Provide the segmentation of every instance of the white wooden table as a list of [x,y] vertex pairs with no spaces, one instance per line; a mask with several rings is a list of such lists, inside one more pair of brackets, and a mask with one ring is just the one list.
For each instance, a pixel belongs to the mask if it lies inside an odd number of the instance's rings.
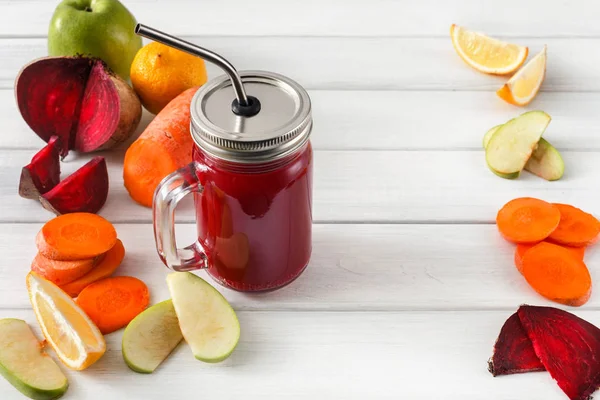
[[[212,366],[195,360],[185,344],[153,375],[139,375],[126,368],[120,350],[121,332],[107,336],[109,352],[85,373],[67,372],[71,386],[65,399],[338,399],[566,399],[546,372],[492,379],[485,366],[502,323],[521,303],[548,304],[531,290],[513,266],[513,247],[501,240],[493,224],[497,209],[510,199],[524,195],[571,203],[600,216],[600,6],[597,0],[562,1],[400,0],[129,0],[124,2],[141,22],[184,37],[229,57],[239,69],[267,69],[288,75],[308,88],[315,108],[314,250],[310,266],[296,282],[277,292],[261,295],[246,295],[219,288],[239,313],[243,336],[234,354],[226,362]],[[18,69],[29,60],[45,55],[47,25],[57,0],[0,0],[0,255],[0,317],[19,317],[36,326],[23,281],[35,252],[34,235],[51,215],[34,202],[17,197],[19,170],[43,144],[24,124],[15,106],[12,87]],[[467,67],[453,51],[448,32],[452,22],[528,45],[532,54],[548,44],[549,64],[543,91],[528,109],[543,109],[554,118],[546,135],[563,153],[567,172],[561,181],[550,183],[526,174],[517,181],[502,180],[487,171],[480,145],[485,130],[524,111],[500,101],[493,93],[505,80],[480,74]],[[150,211],[133,204],[122,185],[122,150],[108,155],[111,191],[102,215],[114,223],[128,253],[119,274],[136,275],[149,285],[154,303],[169,297],[164,278],[168,272],[154,251]],[[575,313],[600,325],[600,293]],[[192,237],[194,229],[191,207],[178,212],[180,236]],[[600,252],[592,247],[585,257],[594,279],[600,279]],[[7,383],[0,379],[0,399],[8,400],[23,398]],[[89,157],[80,155],[63,164],[64,174],[72,172]]]

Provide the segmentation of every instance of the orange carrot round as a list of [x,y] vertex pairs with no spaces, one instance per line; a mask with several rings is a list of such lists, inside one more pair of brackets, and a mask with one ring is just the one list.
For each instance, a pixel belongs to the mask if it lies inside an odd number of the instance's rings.
[[105,219],[95,214],[87,213],[72,213],[59,216],[47,222],[41,229],[36,238],[37,249],[42,255],[52,260],[65,261],[79,260],[96,257],[110,250],[114,245],[117,239],[117,234],[112,224]]
[[105,255],[101,256],[102,260],[93,268],[89,272],[78,279],[61,286],[62,291],[63,290],[72,297],[78,296],[82,290],[92,283],[111,276],[114,273],[121,263],[125,255],[125,250],[121,241],[118,238],[117,241],[113,247]]
[[191,101],[198,87],[186,90],[168,104],[152,121],[140,136],[128,149],[125,156],[123,170],[124,184],[133,200],[147,207],[152,207],[153,197],[156,187],[164,177],[178,169],[183,167],[192,161],[193,140],[190,133],[190,107]]
[[531,198],[517,198],[504,205],[497,215],[496,219],[497,227],[504,238],[509,241],[516,243],[534,243],[539,242],[545,239],[555,230],[559,223],[560,219],[560,211],[551,204],[539,199]]
[[74,261],[59,261],[48,259],[39,253],[35,256],[30,269],[39,275],[59,286],[66,284],[80,278],[89,272],[102,257],[100,256],[94,258]]
[[549,240],[558,244],[576,247],[586,246],[593,243],[597,239],[600,232],[600,221],[592,215],[585,212],[578,208],[564,204],[553,204],[560,212],[561,218],[557,228],[552,233],[549,237]]
[[[517,244],[515,251],[514,258],[515,265],[518,271],[522,274],[522,261],[525,253],[537,244]],[[563,247],[571,252],[573,256],[574,256],[578,259],[583,260],[585,253],[585,247],[575,247],[561,246]]]
[[585,263],[576,257],[568,250],[552,243],[542,242],[529,249],[523,256],[522,267],[522,272],[529,285],[541,295],[553,301],[570,306],[581,306],[587,302],[591,294],[591,278]]
[[147,286],[137,278],[125,276],[121,276],[104,279],[93,283],[85,288],[79,295],[77,299],[77,303],[97,326],[103,334],[108,334],[124,327],[147,307],[149,303],[149,292]]

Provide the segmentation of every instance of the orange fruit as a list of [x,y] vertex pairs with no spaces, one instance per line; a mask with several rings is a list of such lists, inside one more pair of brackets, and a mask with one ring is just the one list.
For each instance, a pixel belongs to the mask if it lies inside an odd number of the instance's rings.
[[541,52],[535,56],[524,66],[501,88],[497,92],[498,96],[509,103],[514,105],[523,106],[529,104],[538,93],[545,77],[547,54],[545,45]]
[[453,24],[451,27],[450,32],[453,45],[459,56],[469,65],[478,71],[490,74],[501,75],[509,74],[517,70],[524,62],[528,54],[528,48],[494,39],[480,33],[474,32]]
[[154,115],[160,112],[169,102],[187,89],[203,85],[207,80],[207,74],[204,60],[200,58],[162,44],[157,42],[153,42],[141,48],[136,55],[131,65],[130,78],[134,89],[140,98],[143,106]]
[[81,308],[77,305],[72,298],[54,284],[31,271],[27,276],[26,281],[29,294],[33,309],[46,339],[62,362],[68,367],[75,370],[81,370],[85,369],[97,361],[106,352],[106,345],[103,335]]

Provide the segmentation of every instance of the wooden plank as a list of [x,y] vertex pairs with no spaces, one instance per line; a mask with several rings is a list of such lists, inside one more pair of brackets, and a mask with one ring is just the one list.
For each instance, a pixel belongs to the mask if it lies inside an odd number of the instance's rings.
[[[529,107],[518,109],[504,102],[489,92],[344,91],[310,90],[310,95],[313,103],[314,127],[311,139],[315,150],[422,150],[426,149],[447,150],[481,149],[481,137],[489,128],[510,119],[527,109],[543,109],[552,116],[553,120],[545,135],[560,150],[600,150],[600,116],[597,111],[600,107],[600,93],[542,93]],[[5,134],[0,137],[0,148],[10,149],[14,148],[39,149],[43,144],[20,117],[12,90],[0,90],[0,116]],[[151,114],[145,113],[138,132],[142,131],[152,118]]]
[[[356,38],[342,37],[222,37],[206,36],[187,39],[216,51],[229,59],[239,69],[258,69],[275,71],[294,78],[308,89],[375,90],[478,90],[495,91],[504,84],[506,78],[481,74],[468,67],[456,54],[449,37],[437,38],[408,38],[396,37],[376,38],[360,37]],[[544,44],[548,44],[549,64],[543,91],[600,91],[600,53],[589,50],[600,46],[600,39],[582,38],[573,39],[550,38],[546,39],[514,39],[520,43],[526,43],[534,55]],[[46,54],[46,40],[41,38],[25,39],[0,39],[0,58],[4,61],[0,66],[0,87],[10,88],[20,68],[30,61]],[[221,72],[211,65],[207,68],[210,76],[215,76]],[[490,103],[497,100],[490,95]]]
[[[406,0],[374,0],[366,2],[359,0],[290,0],[283,2],[277,0],[233,1],[206,0],[201,3],[191,0],[128,0],[126,4],[139,21],[178,35],[264,35],[349,36],[447,35],[450,24],[458,23],[493,34],[503,35],[542,36],[600,36],[600,28],[597,23],[600,18],[600,10],[594,0],[571,2],[561,2],[505,0],[501,3],[485,2],[478,0],[456,0],[446,1],[424,0],[417,2]],[[0,5],[3,9],[0,19],[0,35],[43,36],[47,35],[48,23],[57,3],[44,0],[1,0]]]
[[[295,282],[280,290],[258,295],[241,294],[215,285],[238,310],[364,310],[480,310],[501,309],[508,310],[521,303],[553,305],[534,292],[513,265],[514,246],[504,241],[493,225],[362,225],[314,225],[313,256],[308,268]],[[36,252],[35,236],[42,224],[5,224],[0,231],[0,240],[4,262],[0,266],[0,308],[28,308],[29,302],[23,279]],[[153,232],[151,224],[117,224],[116,229],[126,248],[126,259],[117,274],[136,276],[148,284],[154,302],[170,297],[164,280],[169,271],[159,259],[154,246]],[[600,270],[591,267],[600,263],[600,252],[592,246],[585,255],[594,281],[600,279]],[[194,241],[195,224],[178,225],[178,240],[181,245]],[[594,292],[585,309],[600,309],[600,292]],[[201,276],[214,283],[205,273],[201,272]]]
[[[487,170],[483,151],[315,151],[315,163],[313,217],[316,222],[443,222],[492,223],[499,208],[510,199],[523,196],[539,197],[551,201],[573,204],[600,216],[600,191],[589,190],[597,179],[596,171],[600,170],[600,159],[595,152],[563,152],[566,168],[565,176],[558,182],[548,182],[527,173],[517,180],[502,180]],[[2,150],[0,154],[0,222],[38,222],[46,220],[52,215],[34,201],[19,198],[17,188],[21,167],[27,164],[35,152],[30,150]],[[129,197],[122,183],[122,152],[106,153],[111,187],[108,200],[101,214],[114,222],[151,221],[150,210],[136,205]],[[63,164],[63,176],[70,174],[92,156],[86,155]],[[178,218],[183,221],[193,221],[192,208],[184,204],[178,211]]]
[[[151,399],[174,398],[196,398],[200,392],[203,398],[234,399],[291,399],[324,398],[363,399],[367,398],[428,400],[435,398],[454,400],[479,400],[483,397],[507,400],[522,400],[524,395],[530,400],[561,400],[566,397],[547,372],[542,372],[494,378],[488,373],[486,363],[501,326],[511,312],[397,312],[376,313],[346,312],[342,313],[242,312],[238,314],[242,330],[240,342],[231,357],[222,363],[210,365],[195,360],[186,344],[182,343],[153,375],[136,374],[126,367],[121,354],[121,331],[107,336],[107,354],[82,374],[62,368],[71,382],[65,399]],[[31,311],[0,310],[0,317],[24,318],[40,334]],[[19,400],[23,397],[0,378],[3,400]],[[600,312],[576,311],[575,313],[595,324],[600,324]]]

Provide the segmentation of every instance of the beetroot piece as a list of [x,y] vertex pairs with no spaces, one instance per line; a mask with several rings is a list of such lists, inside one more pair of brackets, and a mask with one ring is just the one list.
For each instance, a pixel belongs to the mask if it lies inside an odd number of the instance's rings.
[[54,188],[60,182],[60,159],[59,161],[60,145],[58,136],[52,136],[45,147],[33,156],[30,164],[22,168],[19,187],[19,196],[30,199],[37,199],[40,195],[45,193]]
[[493,376],[539,371],[544,371],[545,369],[535,352],[532,344],[521,324],[518,314],[514,312],[504,324],[501,330],[498,338],[494,346],[494,352],[492,357],[488,363],[488,368]]
[[63,157],[72,149],[85,152],[109,148],[128,139],[135,130],[141,118],[141,105],[137,96],[131,87],[120,78],[113,74],[101,60],[84,57],[50,57],[36,60],[24,67],[17,78],[15,86],[15,91],[18,107],[25,121],[36,134],[47,142],[52,135],[58,135],[64,145],[61,153]]
[[587,400],[591,398],[591,394],[600,386],[600,329],[573,314],[551,307],[525,306],[519,308],[518,315],[522,325],[532,343],[536,354],[545,367],[560,387],[571,400]]
[[40,201],[44,207],[58,215],[63,214],[77,212],[84,212],[95,213],[99,211],[105,203],[108,195],[109,183],[106,162],[104,157],[95,157],[82,167],[61,182],[53,189],[40,197]]

